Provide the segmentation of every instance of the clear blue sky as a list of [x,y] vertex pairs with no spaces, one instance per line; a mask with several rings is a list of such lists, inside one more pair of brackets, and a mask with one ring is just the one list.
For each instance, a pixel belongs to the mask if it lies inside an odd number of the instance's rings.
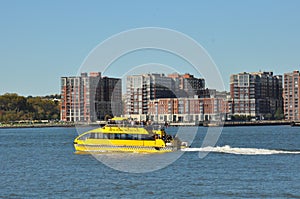
[[259,70],[272,71],[276,74],[281,74],[294,70],[299,70],[300,60],[300,1],[296,0],[281,1],[275,0],[255,0],[241,1],[237,0],[177,1],[172,0],[168,1],[153,0],[149,1],[97,1],[68,1],[64,0],[44,1],[31,1],[1,0],[0,5],[0,51],[1,55],[0,64],[1,70],[0,85],[0,94],[8,92],[15,92],[21,95],[42,95],[60,93],[60,76],[74,76],[84,59],[93,48],[107,38],[122,31],[134,28],[153,26],[174,29],[192,37],[204,47],[213,59],[221,72],[225,85],[228,91],[229,78],[230,74],[246,71],[250,72]]

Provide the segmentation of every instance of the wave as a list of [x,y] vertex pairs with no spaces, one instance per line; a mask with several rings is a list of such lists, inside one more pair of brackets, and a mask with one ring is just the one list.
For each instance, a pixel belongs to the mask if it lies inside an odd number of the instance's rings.
[[225,153],[231,154],[248,155],[264,155],[283,154],[300,154],[300,151],[296,151],[278,150],[271,149],[251,148],[233,148],[228,145],[224,145],[226,146],[220,146],[214,147],[208,146],[210,147],[196,148],[188,148],[182,149],[182,151],[187,152],[206,152]]

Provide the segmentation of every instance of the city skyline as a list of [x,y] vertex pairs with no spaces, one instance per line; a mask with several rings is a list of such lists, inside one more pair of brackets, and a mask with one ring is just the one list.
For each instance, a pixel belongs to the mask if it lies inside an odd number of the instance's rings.
[[[113,78],[120,79],[122,83],[122,87],[121,91],[122,95],[126,95],[126,89],[127,83],[126,79],[131,76],[152,75],[154,75],[153,74],[166,76],[179,75],[183,76],[184,75],[190,75],[196,78],[206,80],[206,79],[200,76],[197,76],[191,73],[187,72],[183,73],[173,72],[165,72],[167,73],[161,72],[163,73],[159,72],[137,73],[133,73],[129,75],[121,77],[104,75],[102,72],[98,71],[88,71],[83,73],[98,73],[103,74],[102,77],[109,78]],[[57,81],[59,85],[59,90],[55,93],[51,93],[42,95],[36,94],[38,95],[23,95],[19,93],[15,92],[6,92],[0,93],[0,95],[2,95],[8,93],[15,93],[21,96],[27,96],[25,97],[32,96],[41,96],[58,95],[61,93],[61,89],[60,80],[63,77],[68,77],[75,78],[79,77],[82,73],[81,74],[71,74],[59,77],[56,81]],[[273,73],[273,71],[270,71],[261,70],[257,71],[240,71],[234,72],[230,75],[229,79],[232,75],[239,73],[239,74],[246,73]],[[227,83],[229,84],[225,84],[225,90],[219,90],[213,87],[209,87],[205,86],[205,89],[214,90],[218,92],[225,92],[229,93],[230,91],[230,82]],[[295,72],[299,72],[299,70],[295,70],[291,71],[285,71],[284,73],[280,74],[274,74],[282,77],[286,74]]]
[[[292,73],[285,73],[284,86],[288,88],[287,91],[285,87],[285,97],[283,97],[283,82],[282,75],[274,75],[273,72],[257,72],[249,73],[243,72],[231,75],[230,92],[218,92],[214,89],[206,89],[205,84],[205,79],[201,78],[197,78],[190,74],[145,74],[128,76],[126,82],[126,94],[121,98],[121,79],[117,79],[108,77],[101,77],[101,72],[91,72],[89,78],[87,73],[82,73],[80,77],[62,77],[61,121],[95,121],[96,115],[99,119],[108,117],[124,115],[141,121],[150,119],[160,121],[181,121],[191,122],[195,121],[222,120],[240,118],[255,120],[291,118],[293,117],[298,118],[298,91],[299,71],[295,71]],[[123,108],[116,108],[112,103],[122,104]],[[119,113],[111,110],[113,109],[120,111]],[[292,76],[287,80],[286,75]],[[283,103],[286,105],[283,110]],[[104,105],[99,109],[100,104]],[[88,105],[87,109],[84,105]]]
[[[191,1],[187,3],[176,1],[152,2],[145,2],[131,1],[131,3],[118,1],[106,2],[91,1],[88,3],[67,1],[57,2],[20,1],[16,2],[7,1],[2,3],[0,15],[1,35],[0,39],[1,43],[0,50],[2,57],[0,61],[2,75],[0,79],[0,94],[9,93],[16,93],[27,96],[55,94],[60,92],[59,78],[63,76],[76,75],[82,62],[92,49],[100,43],[111,36],[130,29],[144,27],[159,27],[172,29],[188,35],[204,47],[216,64],[222,76],[227,91],[229,91],[229,81],[230,75],[238,72],[271,71],[277,74],[299,70],[300,38],[299,39],[300,28],[299,24],[300,14],[297,9],[300,5],[300,1],[291,1],[287,2],[267,0],[242,2],[238,1]],[[131,53],[112,64],[116,69],[105,71],[103,75],[113,77],[122,72],[122,67],[131,67],[151,62],[173,66],[180,74],[187,73],[195,74],[185,61],[175,58],[166,53],[149,51]]]

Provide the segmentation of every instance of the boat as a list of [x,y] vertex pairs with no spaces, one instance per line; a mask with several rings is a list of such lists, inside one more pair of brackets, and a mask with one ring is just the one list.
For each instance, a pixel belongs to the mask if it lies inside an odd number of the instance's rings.
[[176,136],[172,136],[167,134],[164,128],[159,125],[146,125],[142,123],[138,125],[131,121],[126,118],[117,117],[109,120],[107,124],[101,128],[97,128],[86,132],[78,136],[74,141],[74,146],[76,153],[80,153],[115,152],[130,152],[153,153],[158,153],[171,152],[175,151],[188,147],[188,143],[180,141]]

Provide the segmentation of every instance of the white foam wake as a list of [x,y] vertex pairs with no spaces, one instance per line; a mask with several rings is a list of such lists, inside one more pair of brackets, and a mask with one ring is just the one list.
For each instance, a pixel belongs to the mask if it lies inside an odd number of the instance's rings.
[[276,150],[268,149],[250,148],[232,148],[228,145],[224,145],[226,146],[218,147],[220,146],[215,147],[211,147],[195,148],[188,148],[182,149],[182,151],[187,152],[206,152],[225,153],[232,154],[251,155],[263,155],[282,154],[300,154],[300,151],[294,151]]

